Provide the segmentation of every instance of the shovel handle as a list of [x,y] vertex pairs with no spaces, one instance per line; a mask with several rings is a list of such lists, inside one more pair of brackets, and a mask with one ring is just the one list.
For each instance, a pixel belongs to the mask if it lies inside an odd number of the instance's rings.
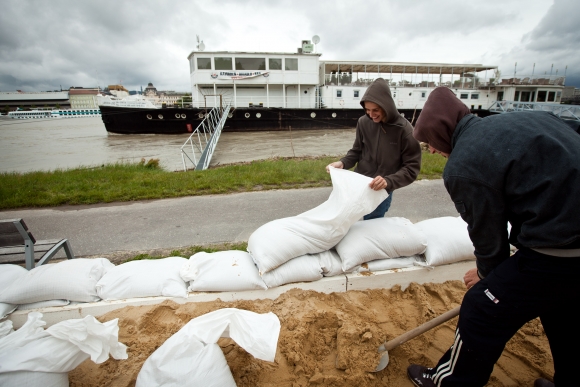
[[437,317],[395,338],[389,341],[382,344],[379,348],[379,352],[389,351],[408,341],[441,324],[459,315],[460,306],[455,307],[457,308],[452,309]]

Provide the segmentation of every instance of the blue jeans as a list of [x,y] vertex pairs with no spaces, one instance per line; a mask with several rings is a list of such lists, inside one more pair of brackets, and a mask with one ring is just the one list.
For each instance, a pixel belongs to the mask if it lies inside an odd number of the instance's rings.
[[390,207],[392,199],[392,192],[375,210],[368,214],[363,217],[364,220],[368,220],[377,218],[381,218],[383,217]]

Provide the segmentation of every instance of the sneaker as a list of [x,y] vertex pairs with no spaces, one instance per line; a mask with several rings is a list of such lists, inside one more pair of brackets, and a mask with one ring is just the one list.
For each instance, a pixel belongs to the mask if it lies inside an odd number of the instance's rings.
[[412,364],[407,369],[407,374],[409,378],[413,383],[417,387],[436,387],[430,376],[427,372],[428,368],[420,365]]
[[534,387],[555,387],[555,384],[543,378],[538,378],[540,379],[536,379],[534,383]]

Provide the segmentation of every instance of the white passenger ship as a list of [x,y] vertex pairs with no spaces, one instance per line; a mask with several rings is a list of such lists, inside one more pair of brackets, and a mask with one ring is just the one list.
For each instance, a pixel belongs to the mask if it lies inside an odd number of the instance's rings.
[[100,109],[59,109],[57,110],[21,110],[13,111],[8,113],[8,117],[15,119],[19,119],[58,118],[70,118],[91,117],[100,116],[101,114]]
[[489,108],[499,101],[530,103],[559,104],[565,80],[563,76],[515,76],[503,79],[497,66],[477,64],[415,63],[364,61],[322,61],[320,53],[313,53],[311,41],[304,41],[297,53],[209,51],[195,51],[188,55],[192,93],[192,102],[189,108],[172,107],[161,109],[132,109],[121,107],[101,106],[103,121],[108,131],[119,133],[184,133],[197,126],[210,108],[231,104],[232,108],[225,123],[224,131],[354,128],[358,119],[363,113],[360,102],[368,86],[379,77],[388,81],[398,110],[413,123],[418,116],[431,91],[438,86],[449,87],[472,112],[482,115],[490,114]]

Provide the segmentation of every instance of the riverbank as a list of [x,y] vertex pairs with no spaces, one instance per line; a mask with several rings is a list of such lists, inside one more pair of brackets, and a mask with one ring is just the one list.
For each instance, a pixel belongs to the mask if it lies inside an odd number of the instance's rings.
[[[142,160],[137,163],[125,163],[109,164],[92,168],[82,168],[49,172],[14,173],[0,173],[0,209],[12,209],[32,207],[52,207],[62,205],[78,205],[172,198],[191,196],[238,193],[282,189],[329,187],[331,183],[325,167],[337,158],[328,156],[316,157],[278,158],[219,166],[204,171],[170,172],[163,170],[156,159]],[[441,177],[446,161],[443,157],[423,152],[422,165],[419,179],[437,179]]]

